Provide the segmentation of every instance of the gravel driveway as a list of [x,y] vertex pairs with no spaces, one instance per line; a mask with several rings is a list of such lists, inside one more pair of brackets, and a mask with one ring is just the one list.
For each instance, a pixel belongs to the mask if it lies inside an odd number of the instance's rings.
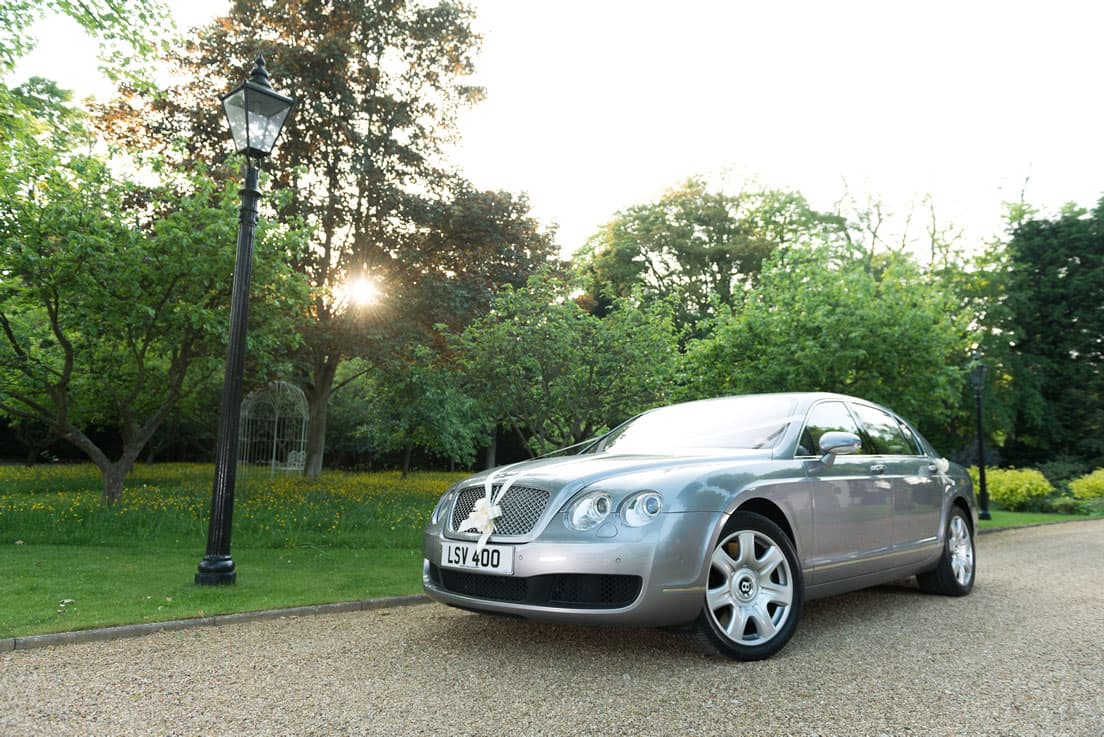
[[204,735],[389,735],[783,735],[860,737],[865,735],[1104,736],[1104,521],[1089,521],[997,533],[979,538],[979,579],[971,597],[952,599],[922,595],[913,586],[885,587],[808,604],[794,640],[774,659],[749,665],[704,657],[680,638],[655,631],[540,625],[468,614],[434,604],[165,632],[135,639],[0,653],[0,735]]

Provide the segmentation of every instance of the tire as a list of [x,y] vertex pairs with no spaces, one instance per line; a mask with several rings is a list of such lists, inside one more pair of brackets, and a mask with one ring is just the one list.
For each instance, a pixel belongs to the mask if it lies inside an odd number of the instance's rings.
[[744,661],[763,660],[778,652],[794,634],[803,604],[803,580],[793,543],[781,528],[769,519],[755,513],[737,512],[732,515],[711,555],[704,604],[689,636],[709,653]]
[[951,596],[965,596],[972,591],[975,578],[975,551],[973,530],[966,513],[959,506],[953,506],[949,515],[943,549],[939,562],[933,570],[916,575],[919,587],[923,592]]

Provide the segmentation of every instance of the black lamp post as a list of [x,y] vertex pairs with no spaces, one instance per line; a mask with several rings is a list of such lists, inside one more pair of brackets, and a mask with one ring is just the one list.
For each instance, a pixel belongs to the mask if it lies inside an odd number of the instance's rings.
[[199,564],[195,584],[210,585],[234,584],[237,570],[230,554],[231,527],[238,452],[239,426],[252,255],[258,214],[258,168],[260,160],[269,155],[295,103],[294,99],[274,92],[270,84],[263,58],[258,56],[250,79],[220,98],[223,106],[237,152],[246,156],[245,186],[240,190],[241,200],[236,258],[233,282],[229,340],[227,350],[208,538],[205,556]]
[[986,482],[985,453],[983,427],[982,397],[987,371],[987,365],[981,361],[979,353],[975,350],[972,355],[972,363],[970,373],[970,381],[973,387],[975,395],[977,433],[978,453],[979,488],[978,500],[980,508],[979,513],[979,518],[985,520],[991,519],[988,507],[989,502]]

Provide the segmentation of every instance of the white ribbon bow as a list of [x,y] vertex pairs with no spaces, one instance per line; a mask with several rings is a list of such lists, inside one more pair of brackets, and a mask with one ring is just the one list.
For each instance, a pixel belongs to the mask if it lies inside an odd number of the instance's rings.
[[952,483],[949,473],[950,463],[948,459],[942,457],[935,460],[933,464],[937,474],[943,483],[945,487],[949,487]]
[[495,495],[493,491],[494,482],[513,466],[506,466],[488,475],[484,485],[485,496],[477,500],[468,516],[458,528],[458,533],[472,530],[480,532],[481,536],[477,544],[477,549],[480,553],[495,530],[495,520],[503,515],[500,504],[502,498],[516,480],[516,476],[505,481]]

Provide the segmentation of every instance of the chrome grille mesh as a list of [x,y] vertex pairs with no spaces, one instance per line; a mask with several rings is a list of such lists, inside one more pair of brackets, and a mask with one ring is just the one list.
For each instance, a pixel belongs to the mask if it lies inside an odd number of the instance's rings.
[[[549,491],[520,486],[511,486],[499,503],[503,515],[496,519],[495,535],[513,536],[524,535],[530,533],[545,510],[549,501]],[[472,511],[477,500],[485,496],[485,489],[481,486],[463,488],[457,496],[451,519],[450,531],[456,532]],[[496,484],[493,488],[493,493],[497,494],[500,487]]]

